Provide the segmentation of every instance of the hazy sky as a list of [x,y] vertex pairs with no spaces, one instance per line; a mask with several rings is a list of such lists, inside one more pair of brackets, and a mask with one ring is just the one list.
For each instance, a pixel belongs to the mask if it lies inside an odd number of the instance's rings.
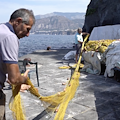
[[33,10],[35,16],[36,15],[43,15],[48,13],[57,12],[84,12],[85,14],[87,7],[88,3],[89,5],[90,0],[0,0],[0,23],[5,22],[7,22],[8,21],[10,16],[14,10],[21,8],[25,8]]

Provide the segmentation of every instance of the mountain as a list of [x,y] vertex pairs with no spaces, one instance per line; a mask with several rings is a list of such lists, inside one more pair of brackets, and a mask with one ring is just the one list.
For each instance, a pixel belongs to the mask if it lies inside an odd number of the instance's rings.
[[84,23],[84,17],[85,13],[65,13],[55,12],[53,13],[40,16],[42,15],[39,15],[35,16],[36,20],[35,25],[32,27],[31,32],[31,33],[42,34],[73,34],[75,33],[77,28],[80,27],[82,28]]
[[43,15],[37,15],[35,16],[36,20],[39,19],[48,17],[57,16],[63,16],[71,20],[74,19],[85,19],[85,13],[73,12],[75,13],[68,13],[58,12],[55,12],[51,13]]

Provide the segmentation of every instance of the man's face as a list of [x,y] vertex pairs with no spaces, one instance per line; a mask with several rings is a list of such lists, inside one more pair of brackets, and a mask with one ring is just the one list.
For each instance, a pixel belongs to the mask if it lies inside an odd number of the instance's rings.
[[79,30],[78,29],[78,33],[81,34],[83,32]]
[[16,24],[13,26],[14,28],[15,33],[19,39],[24,37],[27,36],[28,38],[30,30],[31,29],[33,24],[33,20],[31,19],[29,20],[29,24],[27,24],[23,23],[22,19],[20,20],[18,20]]

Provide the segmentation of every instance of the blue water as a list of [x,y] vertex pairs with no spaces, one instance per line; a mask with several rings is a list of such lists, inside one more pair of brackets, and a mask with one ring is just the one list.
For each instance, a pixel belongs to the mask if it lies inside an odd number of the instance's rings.
[[41,50],[46,49],[49,45],[51,48],[52,49],[60,49],[71,48],[73,47],[74,39],[74,35],[45,35],[34,34],[30,35],[29,37],[27,37],[20,39],[20,43],[19,56],[20,57],[26,54],[31,53],[37,50]]

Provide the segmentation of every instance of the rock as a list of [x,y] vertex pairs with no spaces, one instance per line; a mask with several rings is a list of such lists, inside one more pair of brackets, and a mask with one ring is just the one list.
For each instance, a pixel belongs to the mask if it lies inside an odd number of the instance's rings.
[[120,24],[120,1],[118,0],[113,1],[115,0],[91,0],[88,6],[86,11],[85,20],[83,28],[83,31],[90,33],[91,33],[92,29],[95,27],[109,25],[113,25]]

